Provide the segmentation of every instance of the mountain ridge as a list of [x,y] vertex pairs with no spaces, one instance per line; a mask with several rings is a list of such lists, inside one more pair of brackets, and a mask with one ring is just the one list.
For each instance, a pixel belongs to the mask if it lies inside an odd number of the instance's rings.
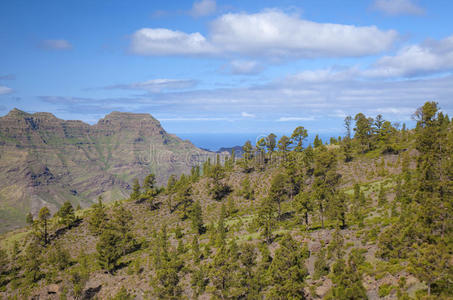
[[188,173],[208,152],[201,150],[188,141],[183,141],[174,135],[167,133],[158,120],[148,114],[139,114],[115,111],[102,118],[95,124],[91,125],[78,120],[64,120],[46,112],[27,113],[16,108],[0,119],[0,218],[1,222],[0,231],[18,227],[24,225],[26,212],[31,211],[35,214],[45,204],[54,212],[64,201],[69,200],[75,205],[88,206],[101,194],[107,201],[120,199],[127,196],[134,178],[141,180],[150,173],[155,173],[158,184],[163,185],[171,174]]

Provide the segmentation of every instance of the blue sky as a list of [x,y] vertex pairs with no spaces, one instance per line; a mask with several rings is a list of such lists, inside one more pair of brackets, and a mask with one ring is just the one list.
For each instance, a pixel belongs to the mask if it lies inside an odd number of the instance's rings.
[[288,133],[301,124],[313,133],[343,135],[343,118],[361,112],[371,116],[381,113],[385,119],[410,123],[411,114],[427,100],[436,100],[444,111],[453,115],[453,22],[451,17],[453,2],[445,0],[432,1],[416,0],[218,1],[211,0],[189,1],[114,0],[40,1],[4,0],[0,4],[0,115],[15,107],[29,112],[48,111],[63,119],[80,119],[92,124],[111,111],[148,112],[161,121],[167,131],[178,134],[231,134]]

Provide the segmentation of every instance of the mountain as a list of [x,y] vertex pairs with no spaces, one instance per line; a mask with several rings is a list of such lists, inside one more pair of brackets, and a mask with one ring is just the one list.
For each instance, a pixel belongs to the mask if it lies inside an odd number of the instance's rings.
[[190,171],[191,167],[204,158],[209,153],[196,147],[192,144],[166,132],[158,121],[148,114],[140,114],[112,112],[92,126],[79,121],[57,119],[53,114],[43,112],[31,114],[14,109],[0,119],[0,231],[11,229],[24,224],[26,214],[30,211],[35,214],[43,206],[48,206],[54,213],[65,200],[70,200],[73,205],[84,207],[91,205],[101,194],[106,201],[117,200],[128,196],[131,183],[135,177],[141,180],[150,172],[155,173],[158,185],[165,184],[170,174],[179,174]]
[[240,158],[244,152],[242,148],[242,146],[235,146],[231,147],[222,147],[215,153],[222,153],[227,152],[231,155],[234,149],[235,157],[236,157]]

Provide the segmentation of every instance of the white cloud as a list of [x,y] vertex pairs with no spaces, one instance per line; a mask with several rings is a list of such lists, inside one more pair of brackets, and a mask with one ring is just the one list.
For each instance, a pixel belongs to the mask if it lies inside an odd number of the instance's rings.
[[72,49],[72,45],[66,40],[60,39],[56,40],[45,40],[41,41],[40,46],[45,49],[50,50],[68,50]]
[[[157,116],[171,111],[174,116],[161,115],[166,119],[159,119],[171,122],[214,121],[260,122],[262,130],[273,130],[280,125],[284,127],[292,122],[307,122],[317,132],[333,120],[343,133],[343,120],[346,114],[354,116],[358,111],[373,117],[382,112],[385,119],[392,121],[410,120],[412,113],[426,101],[437,101],[444,112],[453,115],[453,102],[451,98],[453,91],[453,76],[446,76],[441,78],[437,77],[397,80],[354,80],[335,82],[330,81],[301,84],[287,84],[282,80],[245,87],[210,89],[185,90],[122,98],[100,98],[40,97],[41,101],[55,105],[62,112],[81,114],[81,118],[88,119],[90,114],[106,113],[113,110],[143,112],[149,112]],[[251,112],[261,117],[254,119],[240,118],[241,112]],[[210,130],[217,125],[212,122],[212,127],[205,127]]]
[[152,92],[160,92],[163,90],[167,90],[184,89],[193,87],[198,83],[194,80],[178,79],[153,79],[147,81],[128,84],[119,84],[105,87],[108,89],[125,89],[140,90],[144,90]]
[[312,121],[316,119],[313,117],[281,117],[275,121],[280,122],[290,122],[307,121]]
[[245,112],[241,112],[241,116],[245,118],[255,118],[256,116],[257,115]]
[[201,0],[199,1],[195,1],[190,12],[191,16],[198,17],[210,15],[216,12],[216,1],[212,0]]
[[144,28],[137,31],[132,35],[131,50],[133,53],[141,55],[190,55],[211,54],[215,52],[214,47],[208,42],[204,36],[197,32],[189,34],[183,32],[160,28],[155,29],[151,28]]
[[453,35],[451,36],[439,41],[430,40],[418,45],[414,45],[408,46],[399,51],[395,56],[387,56],[383,57],[376,62],[372,68],[364,72],[364,76],[377,77],[407,77],[432,74],[440,72],[453,71]]
[[365,80],[381,78],[404,78],[446,73],[453,72],[453,35],[439,41],[429,40],[421,44],[407,46],[398,51],[395,55],[382,57],[369,67],[362,69],[358,67],[332,68],[302,71],[302,72],[288,76],[283,80],[287,84],[316,83],[328,82],[332,83],[360,79]]
[[403,14],[412,15],[419,15],[424,13],[424,9],[419,6],[410,0],[375,0],[373,7],[377,10],[381,11],[389,15],[405,15]]
[[361,56],[379,53],[390,48],[399,35],[393,30],[383,31],[374,26],[358,27],[359,26],[325,23],[317,23],[301,19],[297,16],[286,14],[279,10],[266,10],[257,14],[235,13],[225,14],[214,20],[210,27],[209,40],[199,33],[187,33],[165,29],[144,28],[135,32],[132,37],[131,49],[133,53],[141,55],[201,55],[212,54],[223,55],[234,54],[280,58],[294,57],[299,58],[328,57],[350,57]]
[[256,61],[242,60],[234,60],[230,63],[231,69],[231,73],[235,75],[245,75],[256,74],[262,71],[263,67]]
[[327,82],[325,81],[336,82],[349,80],[355,76],[359,75],[360,73],[359,69],[354,68],[335,69],[329,68],[327,69],[308,70],[292,75],[288,76],[285,80],[290,83],[292,82],[296,83],[305,82],[314,83]]
[[161,118],[157,119],[160,121],[175,122],[191,122],[208,121],[206,122],[213,121],[231,121],[231,119],[227,118],[210,118],[200,117],[188,118],[180,117],[177,117],[173,118]]
[[293,15],[289,15],[279,10],[267,10],[256,14],[225,14],[213,22],[211,30],[212,42],[226,51],[250,54],[283,57],[291,56],[300,57],[347,56],[359,56],[377,53],[389,48],[397,37],[396,31],[382,31],[374,26],[366,27],[326,23],[318,23],[305,20]]
[[12,93],[14,91],[10,88],[5,86],[0,86],[0,95],[3,95]]

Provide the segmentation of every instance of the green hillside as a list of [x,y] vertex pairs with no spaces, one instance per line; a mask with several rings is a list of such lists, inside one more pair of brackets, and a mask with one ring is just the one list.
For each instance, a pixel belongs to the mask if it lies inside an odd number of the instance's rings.
[[[0,295],[8,299],[22,298],[45,299],[113,299],[453,299],[453,122],[439,111],[435,103],[429,102],[416,111],[417,125],[415,129],[399,128],[379,116],[373,119],[360,114],[345,120],[347,136],[332,139],[326,143],[317,138],[314,144],[307,147],[303,142],[307,135],[303,127],[297,127],[291,137],[283,137],[277,142],[273,134],[255,144],[245,143],[243,158],[229,157],[223,164],[219,160],[209,160],[187,174],[169,177],[165,188],[158,188],[154,175],[150,173],[142,180],[134,182],[127,198],[106,204],[101,199],[89,208],[74,211],[70,203],[65,204],[54,216],[43,207],[36,216],[28,218],[28,227],[2,235],[0,258]],[[99,153],[110,153],[99,144]],[[109,165],[109,154],[104,154],[105,162]]]

